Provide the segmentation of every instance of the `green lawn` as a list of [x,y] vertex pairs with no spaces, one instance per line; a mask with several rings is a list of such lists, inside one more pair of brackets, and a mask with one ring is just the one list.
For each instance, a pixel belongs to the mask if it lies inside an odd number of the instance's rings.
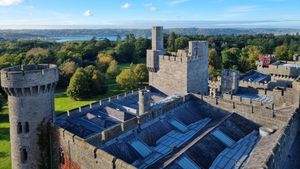
[[8,111],[7,105],[6,107],[5,105],[0,113],[0,169],[9,169],[11,168],[10,153],[9,128]]

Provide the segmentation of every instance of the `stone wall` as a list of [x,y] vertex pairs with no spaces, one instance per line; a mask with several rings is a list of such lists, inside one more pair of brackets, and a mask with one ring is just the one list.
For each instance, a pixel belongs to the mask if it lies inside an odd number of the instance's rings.
[[280,169],[284,168],[286,160],[288,159],[287,156],[294,141],[300,126],[300,114],[298,110],[290,116],[286,121],[284,127],[277,129],[277,131],[269,136],[265,137],[262,137],[260,141],[256,146],[251,155],[249,160],[245,167],[247,169],[259,168],[270,169]]
[[187,90],[187,80],[188,62],[187,57],[183,57],[165,56],[161,55],[159,58],[159,71],[155,72],[149,72],[149,85],[162,92],[168,95],[179,93],[185,93]]
[[63,169],[90,169],[94,168],[105,169],[111,169],[115,168],[122,169],[131,169],[136,168],[119,159],[88,143],[84,140],[69,132],[57,126],[55,126],[56,132],[54,137],[55,139],[55,147],[53,152],[55,153],[55,161],[58,166]]
[[[300,69],[295,67],[288,67],[280,65],[272,64],[270,65],[268,66],[270,67],[266,67],[258,66],[257,69],[258,71],[263,73],[275,75],[280,75],[289,76],[294,78],[298,77],[300,73]],[[286,62],[289,64],[295,64],[295,62]]]
[[281,115],[276,109],[272,109],[272,105],[263,105],[259,102],[250,101],[249,99],[244,99],[240,100],[238,99],[240,98],[236,97],[235,98],[230,95],[224,95],[223,98],[225,99],[219,98],[212,98],[212,97],[195,94],[193,94],[193,96],[199,99],[206,104],[211,105],[214,107],[230,112],[235,112],[238,114],[263,126],[266,126],[272,128],[278,128],[278,127],[283,125],[285,123],[281,120],[286,119],[286,118]]

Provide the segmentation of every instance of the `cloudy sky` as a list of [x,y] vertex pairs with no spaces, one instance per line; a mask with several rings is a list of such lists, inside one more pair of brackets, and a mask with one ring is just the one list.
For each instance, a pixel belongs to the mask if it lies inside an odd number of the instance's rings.
[[0,0],[0,29],[11,28],[69,28],[73,27],[80,28],[147,28],[153,25],[162,25],[166,27],[192,27],[215,28],[233,28],[240,27],[247,28],[251,27],[266,28],[272,27],[291,28],[300,28],[300,0]]

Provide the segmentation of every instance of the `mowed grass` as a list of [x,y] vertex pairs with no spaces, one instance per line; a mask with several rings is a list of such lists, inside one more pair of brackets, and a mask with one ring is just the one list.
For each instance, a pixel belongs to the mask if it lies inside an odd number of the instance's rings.
[[[58,115],[71,109],[77,108],[81,106],[86,105],[95,101],[102,99],[122,93],[126,92],[126,91],[122,89],[115,83],[115,79],[108,79],[107,82],[108,86],[108,90],[106,94],[93,97],[84,100],[76,101],[72,99],[67,96],[65,90],[57,90],[55,93],[55,110],[57,115]],[[10,150],[9,126],[8,109],[8,108],[6,104],[0,112],[0,169],[11,169]],[[120,67],[121,70],[130,68],[130,64],[121,64]]]
[[10,144],[9,127],[8,108],[6,104],[1,111],[0,114],[0,169],[9,169],[11,168],[10,151]]

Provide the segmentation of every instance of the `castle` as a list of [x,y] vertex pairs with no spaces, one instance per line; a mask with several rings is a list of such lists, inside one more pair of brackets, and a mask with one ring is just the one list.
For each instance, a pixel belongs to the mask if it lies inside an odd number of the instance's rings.
[[61,168],[87,169],[100,168],[106,169],[113,168],[123,169],[144,168],[209,168],[213,169],[228,168],[266,168],[277,169],[284,168],[288,154],[299,128],[300,78],[299,63],[276,62],[262,69],[258,63],[258,70],[254,70],[242,75],[236,71],[224,70],[218,81],[208,81],[208,43],[204,41],[190,41],[188,49],[167,53],[163,46],[163,27],[152,27],[152,49],[147,51],[147,66],[149,73],[149,88],[128,92],[102,100],[68,111],[57,117],[54,113],[53,91],[58,78],[58,71],[55,65],[39,65],[19,66],[3,69],[1,73],[2,86],[8,96],[11,130],[11,143],[12,164],[14,169],[38,168],[40,150],[37,144],[37,126],[47,120],[52,119],[52,156],[56,164]]

